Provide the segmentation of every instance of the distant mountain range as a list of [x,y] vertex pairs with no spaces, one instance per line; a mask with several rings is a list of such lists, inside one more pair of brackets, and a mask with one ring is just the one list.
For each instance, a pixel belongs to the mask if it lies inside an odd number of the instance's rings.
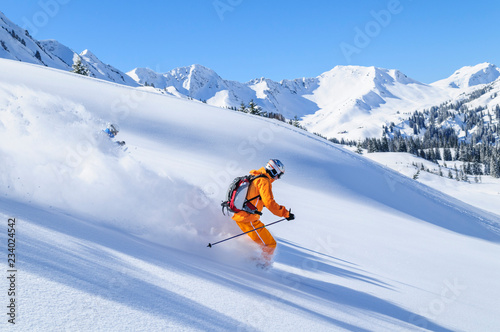
[[448,78],[431,84],[425,84],[408,77],[399,71],[372,67],[350,66],[338,66],[314,78],[304,78],[277,82],[264,78],[257,79],[244,83],[225,80],[212,70],[200,65],[178,68],[166,73],[158,73],[146,68],[137,68],[127,73],[140,85],[151,85],[168,93],[180,97],[188,97],[204,101],[211,105],[223,107],[237,107],[252,100],[266,111],[280,113],[289,119],[297,116],[302,119],[301,123],[311,131],[330,137],[357,139],[368,137],[381,137],[382,126],[392,123],[404,125],[403,123],[413,111],[427,109],[455,99],[459,99],[471,92],[495,81],[500,77],[500,69],[488,62],[471,67],[463,67]]
[[449,77],[431,84],[425,84],[408,77],[399,71],[373,67],[351,66],[338,66],[314,78],[302,78],[277,82],[263,77],[244,83],[222,79],[215,71],[200,65],[194,65],[174,69],[166,73],[159,73],[147,68],[136,68],[126,74],[110,65],[104,63],[88,49],[79,54],[55,40],[36,41],[25,31],[10,21],[0,11],[0,57],[32,63],[69,71],[79,58],[92,77],[135,87],[144,86],[153,91],[178,97],[196,99],[218,107],[239,108],[242,103],[247,104],[252,100],[265,111],[282,114],[289,119],[299,117],[301,124],[309,130],[331,138],[356,140],[368,137],[380,137],[384,126],[395,125],[404,133],[412,134],[407,122],[413,111],[421,111],[447,103],[462,100],[475,90],[491,85],[488,97],[473,102],[476,108],[479,101],[486,108],[500,104],[497,94],[500,89],[500,69],[493,64],[485,63],[459,69]]

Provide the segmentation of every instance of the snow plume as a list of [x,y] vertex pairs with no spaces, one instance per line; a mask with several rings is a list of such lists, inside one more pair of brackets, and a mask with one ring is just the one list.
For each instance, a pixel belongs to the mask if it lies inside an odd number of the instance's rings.
[[[103,223],[112,228],[118,228],[138,236],[164,242],[168,239],[178,245],[184,242],[188,236],[195,237],[198,231],[209,231],[200,226],[207,221],[201,219],[201,215],[210,217],[210,211],[204,211],[209,205],[203,191],[178,179],[174,181],[167,176],[161,176],[147,169],[108,137],[102,130],[106,125],[106,119],[94,117],[83,105],[57,96],[32,90],[22,86],[8,86],[1,84],[0,89],[0,141],[11,143],[0,145],[0,192],[2,196],[21,201],[28,201],[36,205],[69,211],[93,223]],[[184,202],[198,201],[193,205],[179,205],[179,197],[184,197]]]

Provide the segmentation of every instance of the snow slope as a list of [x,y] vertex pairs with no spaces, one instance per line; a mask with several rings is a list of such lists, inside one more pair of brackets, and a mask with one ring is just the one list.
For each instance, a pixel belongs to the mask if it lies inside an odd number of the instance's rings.
[[[0,219],[16,218],[18,286],[16,326],[22,330],[97,330],[120,331],[180,330],[395,331],[497,331],[500,327],[498,308],[500,268],[500,216],[465,204],[322,139],[279,122],[185,100],[26,63],[0,60]],[[298,219],[270,227],[279,242],[273,269],[266,271],[255,268],[252,261],[258,251],[247,237],[240,237],[209,249],[206,245],[240,232],[231,220],[220,213],[220,202],[232,177],[262,166],[271,157],[281,159],[287,167],[287,175],[273,185],[277,202],[292,208]],[[107,122],[118,122],[122,128],[118,138],[127,141],[128,151],[123,151],[100,132]],[[267,212],[262,218],[265,223],[278,219]],[[0,233],[0,243],[7,243],[6,230]],[[5,315],[0,327],[9,328]],[[0,301],[9,301],[5,290]]]
[[[466,203],[470,204],[495,214],[500,215],[500,207],[497,203],[499,199],[500,191],[500,180],[489,176],[483,176],[477,177],[477,183],[474,175],[469,175],[469,182],[456,181],[456,175],[455,166],[460,170],[463,163],[459,161],[449,161],[447,162],[439,161],[439,165],[408,153],[364,153],[363,155],[371,160],[375,161],[411,178],[419,171],[417,181],[443,192]],[[421,171],[421,165],[424,165],[425,171]],[[438,176],[440,168],[443,176]],[[454,178],[449,178],[449,171]]]

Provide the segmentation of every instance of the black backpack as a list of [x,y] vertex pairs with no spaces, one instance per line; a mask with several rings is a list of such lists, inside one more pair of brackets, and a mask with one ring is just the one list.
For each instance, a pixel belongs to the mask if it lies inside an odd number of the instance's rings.
[[250,202],[260,197],[260,195],[249,199],[246,199],[251,182],[260,177],[267,177],[265,174],[261,174],[256,176],[252,175],[248,175],[235,178],[229,187],[227,193],[226,197],[226,201],[221,203],[222,208],[222,212],[225,216],[224,210],[229,211],[236,213],[243,211],[247,212],[251,214],[257,214],[261,215],[262,213],[258,211],[254,204]]

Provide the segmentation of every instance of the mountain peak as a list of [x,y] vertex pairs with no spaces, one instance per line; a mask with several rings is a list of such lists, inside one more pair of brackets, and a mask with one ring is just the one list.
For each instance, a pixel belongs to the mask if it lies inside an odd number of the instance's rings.
[[218,77],[220,78],[218,74],[213,70],[202,65],[198,64],[192,64],[192,65],[173,69],[168,73],[164,74],[167,75],[177,75],[182,74],[190,76],[212,77]]
[[80,53],[80,56],[83,57],[94,60],[95,61],[99,61],[100,63],[100,60],[98,60],[97,56],[89,50],[87,49],[86,49]]
[[465,66],[456,71],[449,77],[445,79],[436,82],[431,85],[450,88],[466,88],[482,84],[488,84],[496,80],[500,77],[500,69],[496,65],[486,62],[471,66]]
[[408,84],[412,83],[421,84],[421,83],[415,80],[410,78],[397,69],[388,69],[372,66],[361,66],[349,65],[345,66],[339,65],[319,76],[323,77],[345,75],[366,81],[373,81],[381,83],[385,83],[392,82],[396,81],[403,84]]
[[192,64],[189,68],[194,71],[195,70],[200,70],[205,71],[214,72],[213,70],[209,68],[199,64]]

